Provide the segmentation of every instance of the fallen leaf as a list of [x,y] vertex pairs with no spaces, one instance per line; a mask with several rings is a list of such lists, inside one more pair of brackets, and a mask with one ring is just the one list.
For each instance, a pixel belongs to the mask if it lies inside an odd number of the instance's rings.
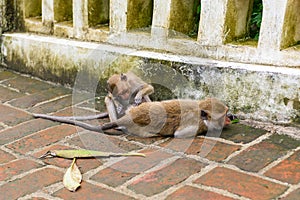
[[70,167],[69,167],[64,175],[63,179],[63,183],[65,187],[69,190],[73,192],[79,187],[82,180],[82,176],[80,171],[75,162],[76,160],[76,158],[74,158],[72,163]]

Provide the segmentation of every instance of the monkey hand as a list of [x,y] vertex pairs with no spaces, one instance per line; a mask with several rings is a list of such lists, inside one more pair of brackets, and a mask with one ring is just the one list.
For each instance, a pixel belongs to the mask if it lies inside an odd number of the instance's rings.
[[123,111],[123,106],[117,106],[116,110],[118,114],[121,114]]
[[142,102],[142,97],[137,95],[134,99],[134,106],[137,106],[141,104]]

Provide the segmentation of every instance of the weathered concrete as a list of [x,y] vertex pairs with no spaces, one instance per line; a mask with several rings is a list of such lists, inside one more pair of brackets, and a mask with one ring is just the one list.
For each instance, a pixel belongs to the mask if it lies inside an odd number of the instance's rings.
[[[59,39],[51,37],[36,36],[25,34],[4,34],[1,50],[4,57],[4,64],[16,70],[33,74],[47,80],[73,85],[77,80],[76,87],[88,88],[94,88],[93,84],[97,84],[99,80],[107,78],[111,73],[139,69],[145,77],[157,87],[160,92],[161,86],[173,92],[172,97],[189,98],[199,99],[208,96],[218,97],[226,102],[232,111],[244,117],[268,121],[287,122],[298,119],[300,115],[300,69],[293,68],[266,66],[218,61],[187,56],[177,56],[168,54],[137,50],[132,48],[118,47],[108,45]],[[161,95],[158,91],[156,99],[168,98],[171,96]],[[84,77],[85,81],[78,82],[79,77]]]

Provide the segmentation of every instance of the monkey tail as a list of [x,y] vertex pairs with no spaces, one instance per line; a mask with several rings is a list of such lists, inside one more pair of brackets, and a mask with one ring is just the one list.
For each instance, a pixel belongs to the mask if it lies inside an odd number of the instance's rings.
[[54,116],[42,114],[33,114],[34,117],[39,118],[49,119],[53,121],[57,121],[66,120],[76,120],[81,121],[88,120],[99,119],[108,118],[108,113],[106,112],[95,115],[85,116]]
[[[103,130],[106,130],[111,129],[117,127],[117,124],[112,122],[113,123],[107,123],[102,126],[97,126],[82,122],[75,120],[74,119],[76,118],[69,117],[65,117],[53,116],[42,114],[33,114],[34,117],[37,118],[47,119],[53,121],[69,124],[73,125],[78,126],[87,130],[104,133],[103,132]],[[118,134],[111,134],[114,135],[120,135]],[[110,134],[109,132],[108,134]]]

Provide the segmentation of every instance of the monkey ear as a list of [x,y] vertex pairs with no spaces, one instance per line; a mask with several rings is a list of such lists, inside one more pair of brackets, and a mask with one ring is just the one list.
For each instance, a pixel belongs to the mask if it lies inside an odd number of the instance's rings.
[[125,74],[121,73],[121,80],[123,81],[127,81],[127,76]]
[[202,120],[208,120],[208,113],[206,111],[202,110],[201,109],[201,113],[200,116]]

